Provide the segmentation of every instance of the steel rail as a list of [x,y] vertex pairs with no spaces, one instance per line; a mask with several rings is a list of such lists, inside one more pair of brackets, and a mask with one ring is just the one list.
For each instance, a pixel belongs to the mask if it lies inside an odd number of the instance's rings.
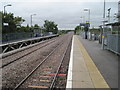
[[61,43],[54,48],[48,56],[47,55],[45,59],[43,59],[43,61],[36,66],[24,79],[18,84],[16,86],[13,90],[17,90],[29,77],[40,67],[43,63],[44,62],[48,59],[48,57],[52,55],[54,52],[54,51],[58,49],[60,45],[61,46],[63,43],[64,42]]
[[59,73],[61,67],[66,53],[67,53],[68,48],[70,45],[72,38],[71,38],[68,45],[67,46],[64,53],[63,54],[61,61],[57,69],[57,71],[55,75],[49,88],[51,89],[49,90],[52,90],[54,88],[55,82]]

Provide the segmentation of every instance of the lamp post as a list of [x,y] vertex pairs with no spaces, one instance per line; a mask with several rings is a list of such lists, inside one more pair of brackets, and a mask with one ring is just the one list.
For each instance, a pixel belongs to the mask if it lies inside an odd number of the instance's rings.
[[91,32],[89,32],[89,36],[88,38],[87,32],[89,30],[90,24],[90,9],[84,9],[84,11],[88,11],[88,22],[86,22],[86,26],[87,24],[86,29],[87,30],[85,33],[85,39],[89,38],[90,41],[92,37],[91,35]]
[[13,6],[10,4],[8,4],[4,6],[4,15],[5,13],[5,8],[8,6]]
[[32,26],[32,16],[35,16],[37,14],[32,14],[31,16],[30,14],[31,20],[31,28]]
[[111,8],[108,8],[108,21],[110,24],[110,12]]
[[105,39],[104,33],[105,29],[104,31],[105,21],[105,0],[104,0],[104,4],[103,17],[103,26],[102,39],[102,48],[104,51],[104,37]]
[[81,23],[83,23],[83,19],[82,21],[83,17],[81,15],[80,19],[81,17]]
[[[10,4],[8,4],[4,6],[4,12],[3,11],[4,15],[3,13],[4,19],[6,16],[5,15],[6,11],[5,8],[8,6],[13,6]],[[5,26],[9,26],[7,25],[9,24],[4,22],[3,25]],[[3,26],[3,28],[4,28],[4,27]]]
[[83,16],[80,17],[83,24],[85,21],[84,19],[86,18]]
[[115,23],[117,17],[117,13],[114,13],[114,19],[113,19]]
[[88,21],[90,24],[90,9],[84,9],[84,11],[88,11]]

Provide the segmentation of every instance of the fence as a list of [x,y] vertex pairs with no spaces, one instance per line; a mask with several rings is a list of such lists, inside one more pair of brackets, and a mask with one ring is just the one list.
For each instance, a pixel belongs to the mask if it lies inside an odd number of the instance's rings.
[[[90,32],[87,32],[87,39],[90,40],[98,40],[99,34],[95,34]],[[84,31],[79,34],[84,38],[85,38],[85,32]]]
[[107,49],[118,54],[120,54],[120,35],[118,34],[107,34],[107,39],[106,37],[107,41],[107,44],[106,49]]
[[[120,34],[111,34],[108,32],[107,32],[103,35],[105,36],[104,41],[104,45],[105,49],[109,50],[116,53],[120,55]],[[92,37],[91,38],[92,40],[97,40],[98,38],[98,34],[96,35],[91,35]],[[81,32],[80,34],[84,39],[85,37],[85,32]],[[87,34],[88,40],[90,36],[89,37],[90,33],[89,35],[89,31]],[[96,38],[97,39],[95,39],[95,38]]]
[[21,33],[10,33],[2,34],[2,42],[6,42],[16,40],[25,39],[34,37],[34,36],[33,32],[21,32],[23,33],[19,32]]

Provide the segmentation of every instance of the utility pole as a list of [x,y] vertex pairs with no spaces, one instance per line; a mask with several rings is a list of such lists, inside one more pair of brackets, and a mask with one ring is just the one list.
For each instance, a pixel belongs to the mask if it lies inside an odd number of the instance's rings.
[[91,32],[89,30],[90,24],[90,9],[84,9],[84,11],[88,11],[88,22],[86,22],[86,24],[89,23],[88,24],[87,28],[86,26],[87,30],[85,33],[86,35],[85,35],[87,40],[88,37],[87,36],[87,31],[89,31],[89,39],[91,40]]
[[32,14],[31,16],[30,14],[31,24],[31,28],[32,26],[32,16],[37,14]]
[[[10,4],[8,4],[4,6],[3,15],[4,19],[6,17],[6,13],[7,13],[5,9],[7,6],[13,6]],[[8,26],[10,24],[3,22],[3,24],[4,26]],[[4,27],[2,28],[4,29]]]
[[88,11],[88,22],[90,25],[90,9],[84,9],[84,11]]
[[6,12],[5,8],[8,6],[13,6],[10,4],[8,4],[4,6],[4,16]]
[[30,15],[31,25],[32,28],[32,15]]
[[104,51],[104,37],[105,39],[104,33],[105,29],[104,31],[105,21],[105,0],[104,0],[104,4],[103,17],[103,26],[102,39],[102,48]]
[[109,8],[108,11],[108,21],[110,24],[110,12],[111,8]]

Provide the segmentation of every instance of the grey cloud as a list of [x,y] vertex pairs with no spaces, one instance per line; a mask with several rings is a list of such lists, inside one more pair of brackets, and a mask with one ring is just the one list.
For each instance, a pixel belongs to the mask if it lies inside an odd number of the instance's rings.
[[[34,14],[38,14],[37,15],[33,17],[33,24],[37,24],[42,25],[46,19],[54,21],[58,24],[59,28],[73,28],[81,22],[83,21],[79,18],[82,16],[85,16],[85,20],[89,19],[88,18],[88,12],[84,12],[83,9],[85,8],[89,8],[91,12],[91,26],[98,26],[102,23],[101,20],[103,16],[103,2],[11,2],[12,6],[13,7],[10,7],[6,8],[7,12],[11,12],[15,14],[15,16],[21,16],[26,20],[23,24],[23,25],[30,24],[30,15],[36,13]],[[118,6],[117,7],[117,2],[107,2],[106,5],[106,16],[107,14],[107,8],[111,7],[111,16],[114,15],[115,12],[117,12]],[[2,4],[8,4],[6,3],[8,2],[4,3]],[[0,7],[1,9],[1,5]],[[3,9],[3,6],[2,7]]]

